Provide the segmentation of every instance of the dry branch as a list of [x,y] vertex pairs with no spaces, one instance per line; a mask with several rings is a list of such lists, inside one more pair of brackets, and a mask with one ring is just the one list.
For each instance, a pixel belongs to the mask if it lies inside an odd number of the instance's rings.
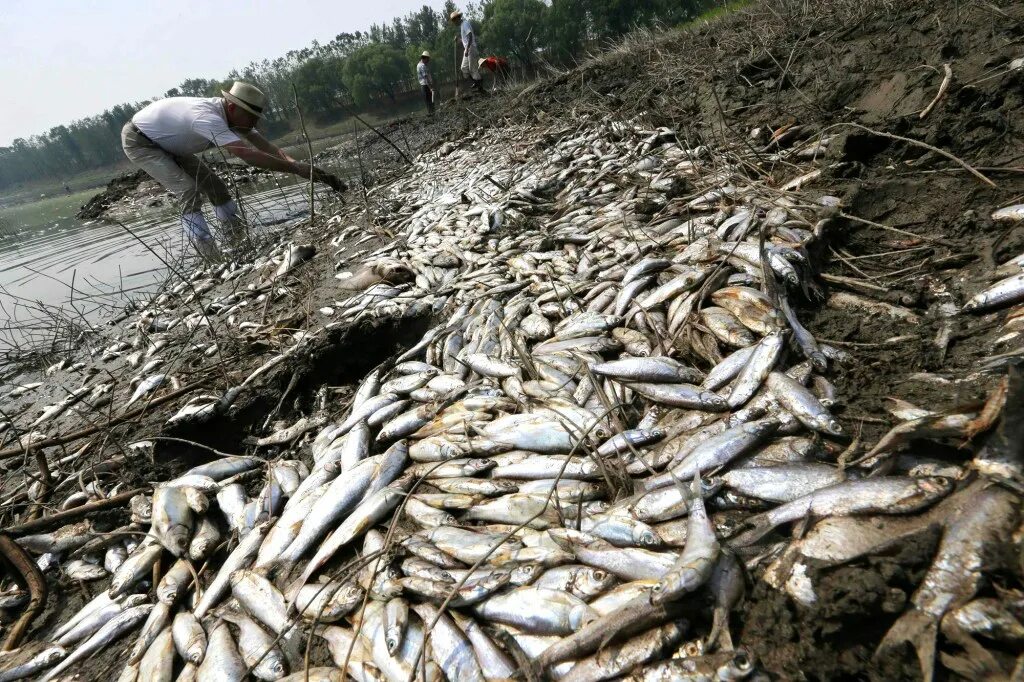
[[63,525],[68,522],[76,520],[93,512],[100,511],[125,505],[133,496],[151,491],[150,487],[135,489],[101,500],[90,503],[32,521],[12,526],[5,531],[10,535],[22,535],[38,531],[55,526]]
[[29,590],[30,598],[29,604],[19,618],[10,628],[5,639],[0,647],[0,651],[10,651],[18,647],[32,622],[44,608],[48,593],[46,581],[37,565],[25,551],[6,534],[0,534],[0,553],[12,567],[21,576]]
[[[69,443],[94,434],[120,423],[130,420],[143,414],[148,407],[154,407],[179,397],[197,389],[204,385],[206,381],[197,381],[158,398],[151,400],[145,405],[131,412],[113,418],[106,424],[94,426],[63,436],[57,436],[40,441],[32,443],[27,447],[34,448],[41,448]],[[19,455],[26,451],[26,446],[19,445],[0,451],[0,460],[10,459]]]

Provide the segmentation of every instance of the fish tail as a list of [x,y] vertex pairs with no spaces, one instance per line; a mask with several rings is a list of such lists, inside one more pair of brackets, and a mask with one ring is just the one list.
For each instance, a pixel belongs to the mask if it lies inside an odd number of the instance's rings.
[[911,644],[916,652],[924,681],[929,682],[933,679],[934,673],[938,624],[937,619],[929,614],[915,608],[902,615],[891,627],[883,639],[875,653],[876,659],[905,643]]

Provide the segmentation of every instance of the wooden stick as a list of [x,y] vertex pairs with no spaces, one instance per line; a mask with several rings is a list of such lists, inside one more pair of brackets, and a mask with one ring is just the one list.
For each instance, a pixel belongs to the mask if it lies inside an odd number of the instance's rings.
[[848,122],[841,122],[828,127],[825,130],[840,126],[850,126],[874,135],[903,142],[930,150],[958,164],[985,183],[992,187],[997,187],[996,183],[971,166],[961,159],[950,153],[921,141],[889,133],[878,131],[856,123]]
[[6,531],[9,535],[16,536],[27,534],[54,526],[64,525],[67,521],[72,521],[96,511],[100,511],[123,505],[136,495],[149,492],[153,489],[149,486],[135,489],[104,499],[93,502],[45,517],[10,527]]
[[[94,434],[108,428],[141,415],[149,407],[154,407],[177,398],[192,391],[204,385],[205,381],[197,381],[158,398],[148,401],[147,404],[133,411],[113,418],[105,424],[92,426],[63,436],[58,436],[31,443],[28,447],[34,449],[69,443]],[[26,451],[26,447],[19,444],[4,450],[0,450],[0,461],[15,457]]]
[[375,127],[362,118],[357,112],[350,107],[339,97],[335,101],[346,110],[347,114],[348,113],[395,149],[407,164],[411,165],[412,161],[404,151],[388,137]]
[[458,57],[459,37],[460,36],[456,35],[453,49],[455,89],[454,97],[456,101],[459,99],[461,82],[460,73],[460,66]]
[[306,143],[309,159],[310,172],[309,183],[310,219],[312,225],[315,214],[314,203],[314,183],[313,160],[313,154],[310,140],[304,124],[304,118],[300,108],[297,95],[297,91],[293,82],[291,85],[296,109],[299,117],[301,131]]
[[948,88],[952,78],[952,72],[950,64],[946,63],[943,67],[945,74],[944,78],[935,97],[927,107],[920,113],[919,118],[924,119],[944,96]]
[[21,576],[29,590],[30,596],[29,604],[19,618],[10,628],[5,639],[0,647],[0,651],[12,651],[19,646],[33,620],[40,614],[44,607],[47,599],[47,585],[45,579],[37,565],[25,551],[6,534],[0,534],[0,553]]
[[840,211],[838,215],[843,218],[865,224],[874,227],[917,239],[936,243],[955,248],[955,244],[943,239],[926,235],[919,234],[898,228],[876,222]]

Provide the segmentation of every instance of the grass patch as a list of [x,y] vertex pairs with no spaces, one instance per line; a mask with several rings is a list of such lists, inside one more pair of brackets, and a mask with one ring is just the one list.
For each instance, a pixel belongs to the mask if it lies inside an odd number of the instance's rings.
[[690,21],[680,25],[681,28],[696,25],[705,22],[711,22],[739,10],[749,6],[753,3],[753,0],[731,0],[709,8],[700,13],[697,17]]

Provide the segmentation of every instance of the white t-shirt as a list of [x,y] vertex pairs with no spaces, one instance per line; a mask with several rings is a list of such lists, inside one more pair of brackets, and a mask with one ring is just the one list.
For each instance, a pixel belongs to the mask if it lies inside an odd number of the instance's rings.
[[[469,48],[469,35],[473,32],[472,25],[469,19],[463,19],[461,26],[461,38],[464,48]],[[475,41],[475,35],[474,37],[474,43]]]
[[239,136],[228,127],[222,98],[170,97],[151,103],[135,114],[132,121],[143,134],[166,151],[177,156],[182,156],[199,153],[213,146],[220,146],[241,140]]
[[420,85],[430,85],[432,80],[427,64],[421,61],[417,66],[417,72],[418,80]]

